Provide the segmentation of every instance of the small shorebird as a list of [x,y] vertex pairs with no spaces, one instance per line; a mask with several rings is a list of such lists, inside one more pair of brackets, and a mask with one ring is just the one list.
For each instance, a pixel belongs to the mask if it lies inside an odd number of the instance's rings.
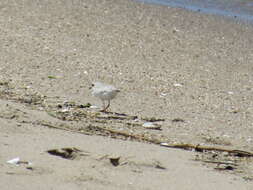
[[[99,82],[94,82],[90,88],[91,90],[92,88],[92,95],[96,97],[97,97],[102,100],[103,105],[103,109],[101,111],[105,112],[109,107],[110,105],[110,101],[115,98],[118,92],[120,92],[121,91],[111,85],[106,84]],[[105,101],[107,101],[107,105],[105,105]]]

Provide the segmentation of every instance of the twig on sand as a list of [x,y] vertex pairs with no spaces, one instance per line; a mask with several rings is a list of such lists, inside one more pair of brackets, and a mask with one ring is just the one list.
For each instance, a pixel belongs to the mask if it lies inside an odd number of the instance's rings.
[[101,131],[106,131],[112,134],[118,135],[130,138],[131,139],[139,141],[143,141],[148,142],[154,144],[159,144],[166,147],[173,148],[178,148],[188,150],[193,150],[201,152],[208,151],[227,152],[235,156],[242,157],[253,157],[253,153],[245,151],[239,150],[232,150],[223,148],[207,146],[194,145],[190,144],[171,144],[163,143],[159,140],[146,137],[139,135],[130,134],[126,132],[119,131],[96,126],[96,128],[100,130]]
[[211,163],[221,165],[229,165],[238,166],[238,164],[228,161],[217,161],[209,160],[195,159],[195,161],[201,161],[207,163]]
[[217,147],[205,146],[189,144],[175,144],[161,143],[161,145],[167,147],[172,148],[176,148],[188,150],[194,150],[200,152],[209,151],[226,152],[235,156],[242,157],[253,157],[253,153],[245,151],[239,150],[234,150],[222,148]]
[[245,151],[239,150],[233,150],[224,148],[208,146],[195,145],[191,144],[173,144],[165,143],[157,139],[146,137],[142,135],[138,134],[131,134],[127,132],[114,130],[115,129],[110,129],[98,126],[92,126],[94,125],[81,129],[83,130],[75,130],[62,126],[55,126],[51,124],[42,122],[39,122],[39,124],[47,127],[52,128],[64,130],[83,134],[88,135],[93,135],[94,131],[98,131],[102,133],[98,135],[102,135],[105,136],[109,133],[113,138],[117,138],[118,136],[122,136],[128,139],[139,141],[142,141],[150,143],[159,145],[170,148],[174,148],[188,150],[194,150],[200,152],[209,151],[226,152],[234,156],[243,157],[253,157],[253,153]]

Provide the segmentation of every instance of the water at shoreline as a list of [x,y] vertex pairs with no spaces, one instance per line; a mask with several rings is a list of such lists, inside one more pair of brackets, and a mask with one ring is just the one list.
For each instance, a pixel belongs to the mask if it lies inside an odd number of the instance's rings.
[[253,1],[251,0],[138,0],[136,1],[147,3],[157,4],[161,5],[174,7],[187,9],[192,11],[201,12],[205,13],[210,14],[220,15],[234,18],[253,23]]

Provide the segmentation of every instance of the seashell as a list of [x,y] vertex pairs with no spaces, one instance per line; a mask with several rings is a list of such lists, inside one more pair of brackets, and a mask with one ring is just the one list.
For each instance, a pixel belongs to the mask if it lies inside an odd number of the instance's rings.
[[98,106],[94,105],[91,105],[90,108],[93,109],[98,109]]
[[20,158],[18,157],[13,159],[12,159],[6,162],[10,164],[15,164],[16,165],[20,162]]
[[165,142],[160,143],[161,146],[168,146],[169,144]]
[[177,83],[176,83],[172,85],[174,85],[174,87],[182,87],[184,85]]
[[155,124],[151,122],[145,122],[142,126],[147,129],[150,129],[161,130],[161,126]]

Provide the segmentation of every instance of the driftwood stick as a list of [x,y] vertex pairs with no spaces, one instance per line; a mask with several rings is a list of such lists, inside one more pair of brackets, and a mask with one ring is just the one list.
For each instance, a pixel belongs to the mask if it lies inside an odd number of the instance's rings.
[[238,166],[238,164],[230,162],[224,161],[216,161],[208,160],[196,159],[196,161],[201,161],[207,163],[211,163],[221,165],[229,165]]
[[130,134],[126,132],[118,131],[101,127],[96,127],[102,130],[106,131],[112,134],[120,135],[126,137],[139,141],[143,141],[155,144],[159,144],[166,147],[173,148],[178,148],[187,150],[191,150],[193,149],[200,152],[207,151],[214,151],[223,152],[227,152],[236,156],[243,157],[253,157],[253,153],[245,151],[239,150],[232,150],[223,148],[207,146],[194,145],[190,144],[171,144],[163,143],[160,141],[156,139],[152,139],[142,136],[138,135]]
[[[125,138],[129,138],[133,140],[140,141],[148,142],[154,144],[158,144],[165,147],[189,150],[195,150],[200,152],[209,151],[226,152],[235,156],[242,157],[253,157],[253,153],[245,151],[239,150],[234,150],[223,148],[217,147],[205,146],[189,144],[172,144],[164,143],[158,139],[154,139],[150,138],[140,135],[131,134],[127,132],[119,131],[102,127],[96,126],[91,126],[103,133],[107,132],[108,133],[125,137]],[[81,131],[77,130],[75,130],[64,127],[55,126],[51,124],[40,122],[39,124],[47,127],[52,128],[64,130],[83,134],[87,135],[91,135],[94,133],[86,131],[85,130],[85,129]],[[100,134],[104,136],[107,134]]]
[[217,147],[205,146],[198,145],[186,144],[171,144],[163,143],[160,145],[171,148],[176,148],[188,150],[192,150],[193,149],[200,152],[207,151],[211,151],[226,152],[232,154],[236,156],[243,157],[253,157],[253,153],[245,151],[239,150],[234,150],[222,148]]

